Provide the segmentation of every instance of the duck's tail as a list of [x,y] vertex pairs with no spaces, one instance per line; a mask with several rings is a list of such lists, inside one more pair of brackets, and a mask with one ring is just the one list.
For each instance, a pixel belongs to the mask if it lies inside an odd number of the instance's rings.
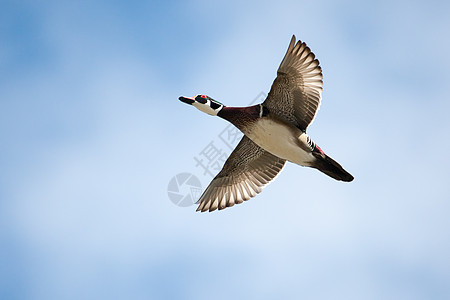
[[351,174],[344,170],[342,166],[330,157],[321,151],[322,152],[313,152],[313,154],[316,158],[315,162],[313,163],[311,167],[315,168],[329,176],[337,180],[346,182],[350,182],[355,178]]

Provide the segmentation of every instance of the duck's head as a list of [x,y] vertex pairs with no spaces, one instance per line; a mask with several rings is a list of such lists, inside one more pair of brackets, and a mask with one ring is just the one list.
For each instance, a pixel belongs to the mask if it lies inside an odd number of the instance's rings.
[[206,113],[210,115],[216,116],[218,113],[224,106],[223,104],[215,100],[208,96],[204,95],[197,95],[194,97],[185,97],[183,96],[179,97],[179,100],[185,103],[189,104]]

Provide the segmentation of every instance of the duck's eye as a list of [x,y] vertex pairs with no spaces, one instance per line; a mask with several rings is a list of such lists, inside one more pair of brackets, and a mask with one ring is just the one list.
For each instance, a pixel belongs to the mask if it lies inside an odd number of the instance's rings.
[[207,103],[207,97],[204,95],[199,95],[194,99],[200,103],[205,104]]

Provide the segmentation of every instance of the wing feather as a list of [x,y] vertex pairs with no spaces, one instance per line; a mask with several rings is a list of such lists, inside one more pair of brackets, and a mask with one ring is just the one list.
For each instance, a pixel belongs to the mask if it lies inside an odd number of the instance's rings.
[[217,209],[223,209],[246,201],[255,196],[262,191],[262,188],[275,178],[283,168],[285,160],[271,154],[258,146],[247,137],[244,136],[225,163],[222,169],[210,184],[201,196],[197,203],[199,205],[196,211],[213,211]]
[[291,40],[289,47],[279,67],[278,72],[268,96],[263,104],[271,111],[276,111],[278,115],[282,116],[288,121],[294,124],[299,128],[305,131],[308,126],[312,123],[319,108],[321,100],[321,96],[323,88],[323,77],[321,68],[319,62],[306,44],[300,41],[296,42],[295,34]]

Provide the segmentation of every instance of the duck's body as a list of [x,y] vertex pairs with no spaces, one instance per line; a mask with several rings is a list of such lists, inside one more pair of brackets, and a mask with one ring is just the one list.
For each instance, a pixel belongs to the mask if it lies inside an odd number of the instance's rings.
[[302,166],[311,166],[311,164],[315,159],[310,148],[306,142],[306,134],[294,126],[290,125],[275,117],[263,117],[260,121],[255,123],[249,130],[248,137],[259,146],[279,157]]
[[260,147],[279,157],[294,163],[304,166],[310,166],[315,159],[311,151],[311,147],[307,142],[307,135],[298,128],[275,114],[270,112],[261,104],[253,106],[240,108],[230,107],[224,107],[217,115],[232,123],[239,129],[252,141]]
[[221,209],[240,203],[253,197],[280,172],[287,160],[302,166],[313,167],[332,177],[337,180],[346,181],[353,181],[353,176],[347,172],[336,162],[324,153],[309,137],[306,133],[307,128],[314,118],[320,104],[322,88],[322,73],[318,61],[305,43],[299,42],[295,45],[295,36],[293,36],[287,52],[278,70],[278,75],[274,82],[267,98],[263,103],[248,107],[227,107],[205,95],[198,95],[194,98],[180,97],[181,101],[193,105],[203,112],[220,117],[232,123],[244,133],[244,137],[227,160],[223,168],[213,180],[198,201],[199,205],[198,210],[203,211]]

